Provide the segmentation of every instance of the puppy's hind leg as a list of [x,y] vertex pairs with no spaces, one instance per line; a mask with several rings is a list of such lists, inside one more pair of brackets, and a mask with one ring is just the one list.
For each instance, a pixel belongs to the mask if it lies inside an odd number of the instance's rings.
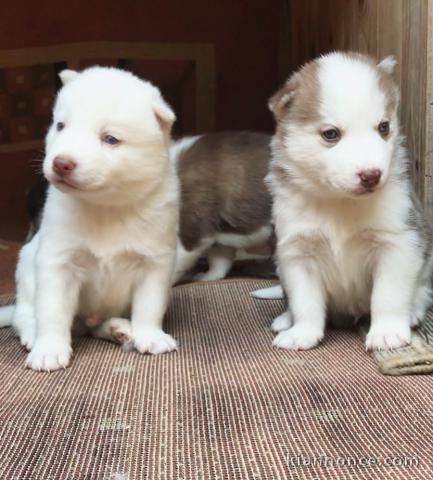
[[209,281],[223,279],[229,272],[232,266],[236,253],[236,248],[221,245],[217,245],[208,250],[207,257],[209,268],[207,272],[197,274],[194,278],[201,281]]
[[433,303],[432,274],[433,276],[433,256],[430,256],[425,263],[414,293],[411,319],[410,323],[411,327],[416,327],[424,318],[428,309]]
[[432,291],[430,285],[420,285],[417,289],[414,296],[413,308],[410,323],[411,327],[416,327],[423,320],[428,309],[432,304]]
[[0,328],[12,326],[12,320],[14,313],[15,309],[15,305],[6,305],[8,306],[0,307]]
[[120,318],[115,317],[105,321],[100,325],[91,329],[91,334],[96,338],[98,338],[124,345],[132,340],[132,328],[131,323],[128,319]]
[[28,350],[32,348],[35,341],[36,329],[36,322],[34,309],[34,305],[28,302],[20,301],[17,305],[15,311],[13,319],[13,326],[17,335],[19,338],[22,345]]
[[209,246],[209,242],[204,242],[195,248],[191,250],[186,250],[178,238],[177,247],[175,269],[173,276],[172,285],[174,285],[180,281],[184,276],[192,270],[203,253]]
[[35,313],[35,257],[39,242],[38,236],[35,236],[32,240],[23,247],[20,252],[16,275],[17,290],[16,301],[16,305],[12,320],[12,325],[17,335],[20,339],[21,344],[29,350],[32,348],[35,340],[36,320]]

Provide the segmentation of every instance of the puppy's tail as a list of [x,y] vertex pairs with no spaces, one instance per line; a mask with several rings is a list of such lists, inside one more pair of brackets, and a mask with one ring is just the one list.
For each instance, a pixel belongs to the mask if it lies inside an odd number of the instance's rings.
[[263,299],[280,299],[284,298],[284,293],[282,288],[281,285],[277,285],[272,287],[256,290],[252,292],[251,293],[252,296],[256,298]]
[[15,309],[15,305],[7,305],[9,306],[0,307],[0,328],[10,326],[12,325],[12,320]]

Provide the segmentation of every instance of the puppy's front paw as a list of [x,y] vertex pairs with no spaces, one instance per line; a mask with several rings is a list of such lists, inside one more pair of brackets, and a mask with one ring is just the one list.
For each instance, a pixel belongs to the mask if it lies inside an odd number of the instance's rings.
[[271,330],[276,333],[289,329],[292,326],[293,322],[291,316],[289,312],[284,312],[284,313],[280,315],[274,319],[271,326]]
[[135,348],[141,353],[159,354],[173,351],[177,349],[177,341],[170,335],[157,328],[144,328],[133,332],[133,340]]
[[409,322],[405,323],[397,323],[393,324],[386,321],[386,324],[378,324],[371,326],[366,338],[366,350],[385,350],[403,347],[409,344],[411,339],[411,331]]
[[36,340],[34,345],[26,360],[26,366],[34,370],[41,371],[52,371],[67,367],[69,365],[72,351],[72,349],[68,341],[57,338],[45,338],[47,339]]
[[312,348],[318,345],[323,338],[324,335],[322,330],[313,328],[303,325],[296,325],[289,329],[281,332],[274,338],[273,345],[274,347],[293,350],[304,350]]

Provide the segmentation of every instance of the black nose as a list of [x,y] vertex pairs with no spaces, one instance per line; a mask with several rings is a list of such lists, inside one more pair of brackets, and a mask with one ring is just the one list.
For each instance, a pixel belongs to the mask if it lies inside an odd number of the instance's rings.
[[373,170],[368,170],[362,171],[358,174],[360,178],[360,182],[363,187],[367,188],[371,188],[376,186],[379,184],[381,176],[381,171],[377,169],[371,169]]

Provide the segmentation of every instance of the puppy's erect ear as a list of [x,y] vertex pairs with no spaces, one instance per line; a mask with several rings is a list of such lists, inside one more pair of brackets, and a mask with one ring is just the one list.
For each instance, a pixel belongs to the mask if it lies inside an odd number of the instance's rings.
[[59,76],[61,80],[63,85],[65,85],[72,81],[78,77],[79,73],[73,70],[67,69],[65,69],[59,73]]
[[287,110],[294,97],[299,84],[299,74],[295,72],[286,82],[269,100],[268,105],[277,120],[283,117]]
[[388,74],[392,74],[394,71],[396,64],[397,66],[397,61],[394,56],[390,55],[392,56],[388,56],[381,61],[378,65],[379,68],[383,71]]
[[169,132],[176,118],[175,114],[166,102],[161,98],[153,101],[152,106],[154,112],[157,120],[163,132]]

